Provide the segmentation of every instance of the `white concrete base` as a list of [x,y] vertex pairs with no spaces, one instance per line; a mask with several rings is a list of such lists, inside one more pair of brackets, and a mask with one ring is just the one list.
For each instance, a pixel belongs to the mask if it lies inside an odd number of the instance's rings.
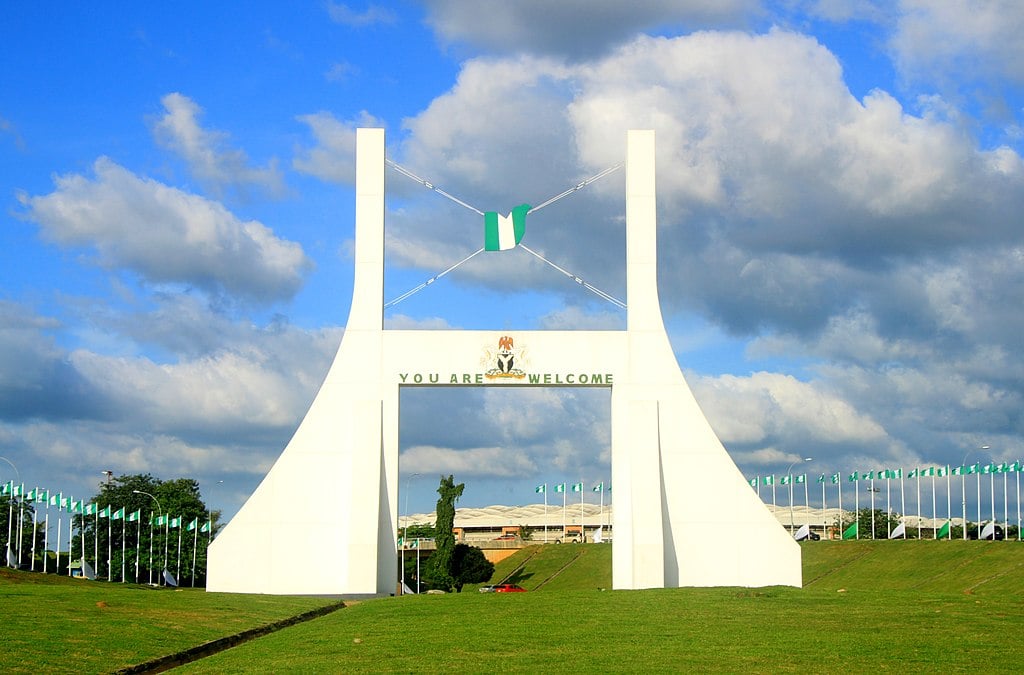
[[[610,386],[614,501],[613,588],[625,589],[697,586],[802,585],[800,548],[757,498],[711,429],[681,373],[664,330],[657,293],[654,132],[629,131],[627,166],[627,267],[628,310],[627,331],[384,331],[383,326],[384,203],[384,131],[360,128],[357,141],[356,276],[352,307],[342,343],[323,385],[296,434],[259,487],[209,548],[208,590],[282,594],[389,594],[397,585],[398,457],[399,387],[404,386]],[[500,344],[516,357],[514,375],[495,374]]]

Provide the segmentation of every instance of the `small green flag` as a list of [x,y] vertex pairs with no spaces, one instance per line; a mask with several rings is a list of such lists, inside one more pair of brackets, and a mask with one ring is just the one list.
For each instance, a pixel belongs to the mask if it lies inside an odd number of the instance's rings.
[[557,493],[564,493],[566,490],[566,482],[555,486],[556,492]]
[[141,509],[140,509],[128,514],[127,518],[128,522],[137,522],[141,520]]
[[[123,507],[110,514],[111,520],[120,520],[124,519],[125,515],[125,508]],[[109,512],[109,506],[108,509]]]
[[103,518],[107,518],[111,516],[111,506],[108,506],[98,512],[98,517]]
[[802,474],[795,477],[795,483],[798,484],[804,484],[806,480],[806,474]]
[[858,527],[858,523],[854,522],[843,532],[842,539],[844,540],[853,539],[857,537]]
[[572,488],[573,492],[582,492],[583,488],[583,484],[582,482],[578,482],[578,483],[573,484]]
[[169,523],[169,528],[180,528],[181,524],[181,517],[176,517],[170,518]]
[[195,530],[198,526],[198,519],[197,517],[187,525],[186,530],[190,532]]
[[947,520],[938,531],[936,536],[937,540],[949,536],[950,528],[950,521]]
[[546,491],[546,484],[542,484],[535,487],[535,492],[539,494],[545,493]]
[[210,521],[206,521],[201,527],[199,532],[206,533],[210,532],[212,527],[212,523]]

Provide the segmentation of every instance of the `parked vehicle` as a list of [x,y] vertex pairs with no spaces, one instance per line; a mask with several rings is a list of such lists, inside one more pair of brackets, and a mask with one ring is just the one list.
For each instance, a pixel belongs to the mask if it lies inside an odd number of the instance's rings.
[[527,590],[515,584],[500,584],[494,587],[494,593],[504,593],[525,592]]
[[495,592],[495,586],[491,585],[486,585],[488,586],[483,586],[479,588],[479,592],[482,593],[491,593]]

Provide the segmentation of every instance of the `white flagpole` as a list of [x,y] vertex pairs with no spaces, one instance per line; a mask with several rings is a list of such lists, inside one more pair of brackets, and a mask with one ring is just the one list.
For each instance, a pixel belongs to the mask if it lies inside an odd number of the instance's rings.
[[167,569],[169,562],[169,524],[170,516],[168,515],[165,521],[164,546],[163,564],[160,576],[164,581],[163,583],[166,585],[165,575],[162,573]]
[[838,513],[838,528],[841,541],[843,528],[843,522],[842,517],[844,513],[843,508],[842,495],[841,488],[842,480],[841,471],[838,475],[837,488],[838,486],[838,504],[839,508]]
[[56,557],[56,566],[55,573],[59,575],[59,567],[61,555],[61,541],[62,519],[62,513],[59,507],[58,514],[58,522],[57,526],[58,530],[57,534]]
[[581,501],[580,538],[582,544],[586,542],[585,530],[584,513],[584,491],[585,485],[581,478],[580,484],[579,482],[580,488]]
[[135,571],[135,583],[140,583],[140,569],[141,547],[141,509],[136,512],[138,514],[137,523],[137,533]]
[[99,573],[98,554],[98,520],[99,508],[97,503],[94,510],[94,563],[95,567],[94,572]]
[[562,491],[563,497],[563,528],[562,535],[563,539],[567,538],[566,528],[567,524],[567,486],[564,482],[562,485],[563,487]]
[[603,504],[604,484],[602,481],[601,485],[600,498],[600,526],[602,529],[604,525]]
[[180,565],[181,543],[181,523],[179,520],[178,529],[178,547],[176,569],[176,573],[175,577],[180,586]]
[[195,587],[195,571],[197,559],[198,539],[198,533],[199,529],[198,520],[193,521],[195,526],[194,529],[194,542],[193,557],[191,573],[191,586]]
[[[108,527],[108,561],[107,559],[108,582],[112,582],[112,514],[108,513],[107,517]],[[108,510],[112,507],[107,506]]]
[[[905,523],[906,510],[905,501],[905,493],[904,472],[902,468],[899,470],[900,474],[901,507],[901,522]],[[903,539],[906,540],[906,532],[904,526]]]
[[[48,533],[49,527],[48,522],[49,514],[47,505],[47,511],[44,520],[44,537],[43,560],[43,566],[42,571],[45,575],[48,570],[48,557],[47,553],[48,547]],[[36,540],[34,536],[32,540]]]
[[[1004,525],[1005,529],[1004,534],[1008,533],[1009,524],[1008,515],[1008,509],[1007,472],[1004,468],[1003,474],[1004,478]],[[1007,467],[1005,461],[1002,466]],[[1005,540],[1009,540],[1008,536]]]
[[126,513],[123,513],[121,518],[122,526],[122,559],[121,563],[122,583],[126,583],[126,537],[125,533],[126,527]]
[[921,511],[922,513],[921,504],[921,493],[920,486],[921,470],[919,467],[916,472],[916,501],[918,517],[918,539],[922,539],[922,530],[921,523],[922,525]]
[[[36,513],[40,510],[33,506],[32,509],[32,560],[29,561],[29,567],[34,573],[36,570],[36,529],[39,527],[36,519]],[[38,486],[32,494],[32,501],[34,505],[36,501],[36,495],[39,491]]]
[[1017,505],[1018,542],[1022,540],[1021,527],[1022,522],[1021,517],[1020,485],[1020,475],[1022,468],[1020,461],[1017,462],[1016,479]]
[[150,526],[149,539],[149,556],[147,568],[148,568],[148,583],[152,586],[153,546],[153,514],[151,510],[151,516],[149,522]]
[[946,468],[947,486],[947,516],[950,526],[947,532],[947,540],[951,541],[952,534],[951,531],[952,526],[951,503],[951,468],[948,464]]
[[825,474],[822,474],[822,509],[823,531],[823,536],[826,535],[828,527],[827,526],[827,518],[826,513],[827,509],[826,496],[826,487]]
[[548,485],[546,482],[543,487],[544,501],[544,512],[545,516],[544,523],[544,538],[546,544],[548,540],[548,521],[547,517],[548,511],[548,498],[547,489]]
[[932,508],[933,530],[933,540],[937,538],[937,518],[936,497],[935,474],[934,472],[931,473],[932,493]]
[[890,487],[891,482],[889,473],[887,469],[886,474],[887,498],[886,503],[887,525],[887,539],[891,534],[891,528],[889,527],[891,524],[891,510]]
[[858,525],[855,533],[856,537],[859,541],[859,473],[858,478],[854,481],[855,497],[855,511],[854,518]]
[[876,539],[875,534],[875,501],[874,497],[875,493],[873,471],[871,480],[870,478],[871,498],[871,528],[872,540]]

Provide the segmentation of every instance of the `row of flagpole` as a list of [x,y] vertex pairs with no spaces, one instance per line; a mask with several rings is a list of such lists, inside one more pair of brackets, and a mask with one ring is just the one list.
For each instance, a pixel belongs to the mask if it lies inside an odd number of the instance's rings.
[[[125,506],[114,511],[111,504],[103,508],[94,502],[88,503],[40,488],[26,492],[24,485],[9,481],[0,486],[0,495],[9,497],[8,530],[6,548],[6,564],[11,567],[18,567],[23,554],[24,508],[26,504],[41,504],[45,506],[43,572],[48,573],[49,528],[50,507],[56,507],[58,512],[56,554],[56,568],[60,569],[62,521],[63,512],[69,513],[68,534],[68,576],[72,574],[71,555],[75,513],[82,516],[80,531],[82,555],[82,575],[95,579],[95,571],[89,568],[86,554],[85,529],[85,517],[94,515],[94,565],[99,565],[99,519],[104,518],[108,523],[107,581],[113,581],[113,521],[122,520],[121,545],[121,583],[126,582],[127,538],[125,534],[128,523],[136,522],[136,539],[135,580],[139,581],[141,550],[142,508],[127,514]],[[182,518],[162,514],[154,514],[151,510],[149,521],[150,528],[149,545],[149,583],[153,584],[152,573],[154,527],[164,526],[163,582],[176,586],[181,570]],[[187,530],[194,533],[191,579],[194,587],[199,533],[208,534],[207,547],[212,536],[212,519],[208,516],[206,521],[200,525],[198,516],[185,526]],[[169,556],[169,530],[177,528],[178,532],[176,574],[171,578],[168,568]],[[32,544],[30,570],[35,571],[38,510],[32,507]],[[17,497],[19,505],[18,528],[15,553],[12,544],[13,507]]]
[[[921,478],[931,478],[932,526],[934,538],[953,538],[950,529],[952,521],[952,476],[961,476],[961,500],[963,528],[962,538],[967,540],[967,477],[974,474],[977,478],[977,525],[982,526],[982,498],[981,475],[990,475],[991,520],[978,538],[994,537],[994,528],[997,523],[995,475],[1003,475],[1003,524],[1009,529],[1009,474],[1015,473],[1017,541],[1021,540],[1022,521],[1020,491],[1020,476],[1024,469],[1020,461],[1012,462],[950,466],[935,466],[911,469],[905,474],[902,468],[863,472],[853,471],[846,476],[847,483],[854,483],[855,502],[854,513],[860,512],[860,481],[869,481],[870,509],[875,512],[875,497],[880,489],[875,487],[875,480],[886,480],[886,511],[891,514],[891,480],[899,479],[901,520],[907,516],[906,506],[905,479],[916,479],[916,503],[919,521],[921,517]],[[757,476],[748,481],[760,497],[761,486],[771,486],[772,507],[777,508],[776,483],[789,487],[789,506],[792,519],[793,505],[793,486],[803,484],[805,494],[805,508],[809,508],[809,491],[807,474],[783,475],[777,482],[775,474],[767,476]],[[836,485],[838,492],[837,508],[843,513],[842,486],[842,473],[836,472],[831,474],[820,474],[817,481],[822,486],[822,510],[827,509],[826,484]],[[946,522],[940,529],[938,521],[936,478],[946,478]],[[861,538],[854,522],[850,529],[854,536],[846,537],[847,532],[843,533],[844,538]],[[901,522],[888,536],[899,529],[901,537],[906,538],[905,524]],[[876,536],[873,516],[871,538]],[[922,527],[918,527],[917,535],[920,539]]]
[[[580,538],[585,542],[584,513],[583,509],[584,505],[585,484],[582,480],[571,485],[571,491],[580,494]],[[555,492],[563,495],[563,512],[562,537],[566,536],[567,518],[567,494],[568,482],[562,482],[554,486]],[[544,494],[544,540],[548,541],[548,526],[547,522],[548,502],[548,483],[544,483],[535,487],[535,493]],[[604,524],[604,502],[605,482],[597,482],[591,490],[600,494],[600,520],[598,532],[603,532]]]

